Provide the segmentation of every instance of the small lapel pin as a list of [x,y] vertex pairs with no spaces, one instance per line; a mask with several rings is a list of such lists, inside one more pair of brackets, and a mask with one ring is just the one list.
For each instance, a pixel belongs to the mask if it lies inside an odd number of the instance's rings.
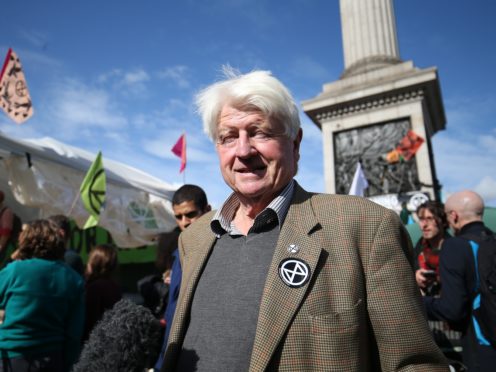
[[295,244],[290,244],[287,249],[289,253],[295,254],[299,252],[300,248]]

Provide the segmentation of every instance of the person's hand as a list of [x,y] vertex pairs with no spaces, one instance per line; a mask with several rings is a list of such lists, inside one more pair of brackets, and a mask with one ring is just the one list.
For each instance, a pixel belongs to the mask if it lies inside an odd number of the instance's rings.
[[17,249],[11,254],[10,258],[13,260],[18,260],[20,258],[19,255],[19,250]]
[[162,277],[163,281],[166,285],[170,285],[171,279],[171,270],[169,269],[164,272]]
[[435,281],[435,275],[428,275],[432,273],[432,271],[431,270],[419,269],[415,272],[415,277],[417,284],[420,288],[424,289],[430,285]]

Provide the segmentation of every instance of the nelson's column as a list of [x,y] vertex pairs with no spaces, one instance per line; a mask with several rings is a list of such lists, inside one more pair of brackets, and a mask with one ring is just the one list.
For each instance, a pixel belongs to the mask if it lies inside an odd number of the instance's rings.
[[[437,200],[440,188],[436,176],[430,138],[439,130],[444,129],[446,121],[436,67],[422,69],[415,67],[412,61],[401,61],[399,54],[393,5],[392,0],[340,0],[340,10],[345,68],[339,80],[324,84],[322,92],[313,98],[302,102],[303,110],[322,131],[326,192],[347,194],[359,160],[369,183],[368,197],[391,194],[400,195],[421,190]],[[412,158],[399,161],[386,161],[386,154],[395,149],[409,131],[425,140]]]

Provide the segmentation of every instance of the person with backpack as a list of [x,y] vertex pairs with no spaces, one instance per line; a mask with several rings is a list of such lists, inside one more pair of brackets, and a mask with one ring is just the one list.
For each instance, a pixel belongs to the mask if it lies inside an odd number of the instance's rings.
[[[494,237],[494,233],[485,226],[482,220],[484,208],[484,202],[478,194],[472,191],[461,191],[450,196],[446,202],[445,207],[448,223],[456,236],[443,242],[439,260],[439,271],[442,288],[440,297],[424,296],[424,302],[429,320],[446,320],[452,329],[462,332],[463,362],[467,367],[469,371],[494,371],[496,364],[496,343],[494,338],[496,317],[495,308],[496,292],[491,292],[491,283],[496,275],[495,266],[496,241]],[[486,315],[481,317],[481,313]]]

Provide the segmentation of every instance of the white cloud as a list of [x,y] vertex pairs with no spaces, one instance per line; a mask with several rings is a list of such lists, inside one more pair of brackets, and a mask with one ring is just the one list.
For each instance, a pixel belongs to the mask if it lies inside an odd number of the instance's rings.
[[142,67],[127,71],[117,68],[112,70],[101,74],[97,77],[97,82],[112,88],[115,94],[134,97],[141,96],[146,96],[148,92],[146,83],[150,80],[150,76]]
[[76,138],[90,128],[100,128],[104,130],[115,129],[121,128],[127,125],[127,120],[123,114],[115,107],[112,97],[107,91],[89,86],[77,80],[66,80],[57,84],[51,94],[52,98],[50,105],[52,108],[50,114],[52,120],[48,123],[56,128],[58,136],[61,130],[66,137]]
[[465,189],[480,190],[486,202],[490,205],[496,205],[496,198],[489,192],[490,187],[494,185],[491,181],[496,172],[496,133],[493,124],[496,113],[496,100],[494,96],[464,96],[462,97],[451,97],[445,100],[447,123],[446,130],[435,135],[432,140],[438,177],[443,187],[443,191],[445,195]]
[[180,88],[186,89],[190,87],[189,75],[190,75],[188,67],[183,65],[176,65],[178,66],[169,67],[164,69],[157,74],[159,78],[172,81]]
[[156,110],[148,112],[141,112],[134,114],[130,120],[133,129],[142,131],[143,133],[142,137],[151,136],[155,137],[157,132],[165,130],[172,131],[176,130],[179,133],[183,131],[196,131],[200,128],[199,124],[199,120],[192,110],[192,105],[187,101],[176,99],[169,99],[161,110]]
[[486,176],[475,186],[474,191],[475,191],[480,194],[483,199],[487,202],[488,201],[496,201],[496,180],[494,179],[490,176]]
[[453,134],[459,134],[463,135],[469,128],[472,133],[476,130],[480,130],[487,131],[490,123],[494,120],[494,116],[496,113],[496,96],[464,96],[462,97],[454,97],[446,99],[445,102],[447,122],[447,130]]
[[[443,187],[443,191],[447,194],[465,189],[473,189],[482,183],[483,179],[490,175],[496,174],[496,147],[490,148],[480,144],[487,141],[487,135],[477,136],[472,136],[467,134],[463,137],[459,136],[448,135],[448,133],[443,133],[433,137],[433,142],[437,174]],[[485,198],[487,203],[490,199]],[[487,181],[482,184],[486,185]]]
[[496,136],[492,135],[484,135],[479,138],[479,141],[482,147],[486,150],[490,152],[495,152],[496,146]]
[[147,72],[141,69],[137,69],[139,70],[132,71],[125,74],[124,73],[124,77],[123,82],[127,85],[133,85],[143,83],[150,80],[150,78]]
[[114,79],[123,75],[123,73],[121,69],[116,68],[108,72],[103,73],[98,76],[97,81],[101,83],[105,83],[111,80],[112,79]]

